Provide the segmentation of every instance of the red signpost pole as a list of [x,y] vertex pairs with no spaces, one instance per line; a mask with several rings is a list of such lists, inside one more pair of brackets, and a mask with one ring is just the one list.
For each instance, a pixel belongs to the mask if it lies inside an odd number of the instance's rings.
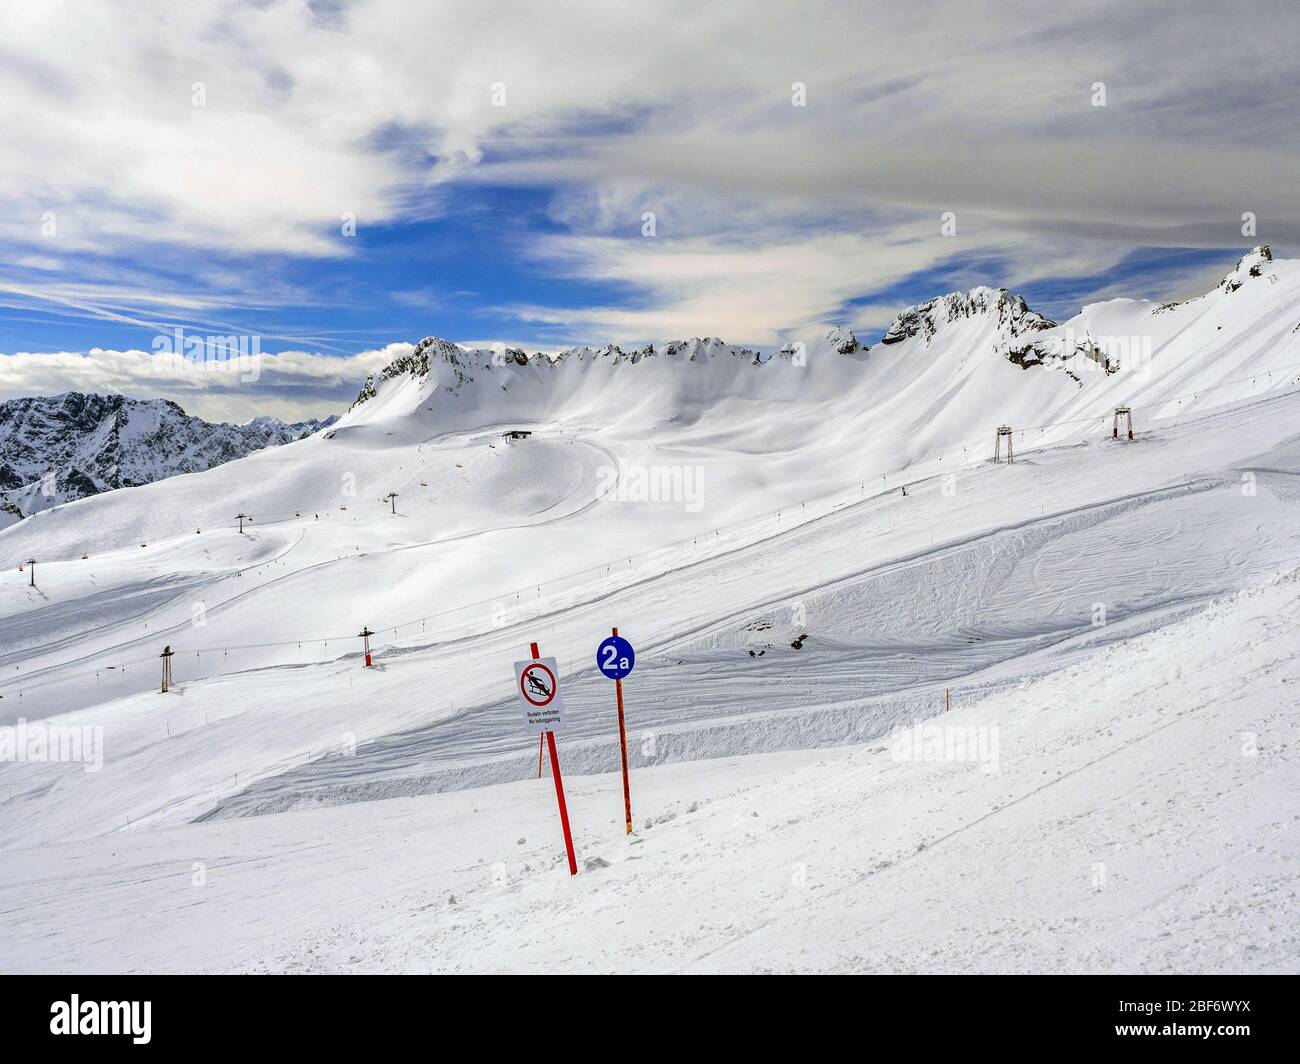
[[[630,835],[633,831],[633,825],[630,798],[630,786],[628,762],[625,717],[621,679],[615,681],[621,752],[622,773],[625,804],[625,813],[626,833]],[[614,637],[618,637],[618,630],[615,626],[611,631]]]
[[546,738],[553,771],[560,816],[566,845],[570,874],[575,876],[578,872],[573,841],[570,826],[553,731],[546,731]]
[[[578,870],[562,781],[561,773],[553,731],[548,730],[544,733],[550,758],[555,786],[560,817],[566,846],[570,875],[576,875]],[[538,643],[530,643],[530,653],[533,660],[540,660]]]

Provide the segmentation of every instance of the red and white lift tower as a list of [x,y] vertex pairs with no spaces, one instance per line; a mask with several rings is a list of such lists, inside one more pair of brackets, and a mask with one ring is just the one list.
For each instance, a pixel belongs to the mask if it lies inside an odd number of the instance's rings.
[[1120,423],[1121,418],[1125,419],[1127,431],[1127,439],[1133,441],[1133,432],[1131,408],[1125,405],[1121,405],[1116,407],[1114,415],[1113,426],[1113,439],[1118,439]]

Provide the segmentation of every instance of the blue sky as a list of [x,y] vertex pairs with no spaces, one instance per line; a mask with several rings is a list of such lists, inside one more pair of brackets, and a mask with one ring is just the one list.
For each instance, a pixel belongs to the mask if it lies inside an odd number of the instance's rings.
[[[1230,11],[1084,1],[1063,14],[1010,2],[973,20],[964,5],[937,1],[908,9],[762,3],[735,12],[670,1],[646,11],[581,0],[560,11],[511,2],[480,9],[453,3],[196,0],[188,5],[143,4],[109,11],[77,5],[23,5],[9,15],[0,63],[0,398],[75,388],[168,396],[207,416],[304,415],[336,409],[399,345],[432,333],[465,343],[509,342],[531,350],[709,334],[767,349],[835,324],[873,340],[906,305],[978,284],[1008,287],[1058,321],[1088,302],[1119,295],[1172,300],[1204,292],[1252,245],[1268,242],[1283,257],[1300,237],[1294,194],[1300,136],[1291,117],[1299,85],[1294,14],[1270,0],[1251,8],[1259,33]],[[179,325],[193,332],[255,335],[276,364],[255,388],[225,389],[160,377],[148,359],[157,339]]]
[[[325,257],[263,253],[251,264],[236,254],[205,254],[204,267],[218,273],[242,272],[259,303],[240,306],[237,294],[213,316],[185,314],[179,302],[160,315],[136,304],[133,316],[199,327],[208,320],[229,323],[239,331],[262,334],[264,350],[295,346],[294,337],[311,338],[310,349],[332,354],[350,354],[398,340],[417,340],[431,331],[469,339],[528,329],[499,308],[519,299],[556,306],[629,298],[620,285],[558,279],[529,263],[520,253],[528,238],[560,230],[546,215],[547,191],[538,189],[480,188],[457,193],[436,219],[368,224],[359,218],[354,236],[344,238],[341,224],[321,227],[322,232],[338,249]],[[150,348],[158,329],[34,300],[26,308],[0,308],[0,351],[85,351],[93,347]],[[136,245],[125,255],[109,253],[86,256],[81,265],[88,275],[110,277],[151,260],[158,286],[228,299],[227,294],[192,274],[189,253]],[[264,294],[279,291],[271,306],[260,305]]]
[[[227,330],[260,335],[264,351],[296,347],[342,356],[433,333],[466,341],[505,340],[543,349],[608,340],[579,326],[538,322],[514,308],[523,305],[563,310],[603,305],[615,308],[646,298],[647,291],[633,282],[570,276],[529,257],[528,248],[541,237],[563,238],[569,231],[547,213],[556,189],[477,186],[457,193],[436,219],[357,226],[355,237],[338,236],[339,252],[331,256],[261,255],[252,270],[258,295],[281,290],[272,305],[226,306],[213,315],[185,313],[179,304],[160,314],[140,305],[122,307],[133,320],[119,320],[37,299],[22,307],[0,307],[0,351],[89,351],[94,348],[150,350],[160,331],[145,318],[204,332]],[[1104,272],[1036,277],[1015,289],[1045,316],[1061,318],[1074,313],[1105,284],[1136,297],[1161,298],[1190,271],[1226,272],[1240,253],[1237,249],[1135,248]],[[880,286],[867,287],[826,310],[827,323],[857,325],[864,339],[874,340],[887,324],[883,316],[859,314],[859,307],[904,307],[959,288],[1007,284],[1012,267],[1002,255],[954,249],[950,257]],[[136,268],[142,256],[161,285],[202,294],[205,286],[188,272],[185,258],[164,247],[134,247],[129,255],[92,254],[80,263],[87,276],[110,276]],[[206,266],[232,272],[241,266],[237,256],[209,256]],[[633,217],[621,239],[633,247],[641,240],[639,217]],[[725,336],[737,343],[774,344],[770,336]],[[648,333],[632,340],[659,341],[666,337]]]

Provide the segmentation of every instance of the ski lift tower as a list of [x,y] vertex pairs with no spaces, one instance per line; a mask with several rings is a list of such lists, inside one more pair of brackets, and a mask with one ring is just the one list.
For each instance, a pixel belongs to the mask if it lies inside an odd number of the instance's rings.
[[161,693],[167,693],[172,683],[172,665],[171,660],[174,654],[170,645],[166,645],[160,656],[162,664]]
[[1118,439],[1120,422],[1121,418],[1125,419],[1126,423],[1128,440],[1133,441],[1133,431],[1131,409],[1128,405],[1116,406],[1113,423],[1113,439]]
[[1013,462],[1012,428],[1006,425],[1002,425],[998,427],[995,439],[995,447],[994,462],[999,462],[1003,436],[1006,438],[1007,456],[1008,465]]

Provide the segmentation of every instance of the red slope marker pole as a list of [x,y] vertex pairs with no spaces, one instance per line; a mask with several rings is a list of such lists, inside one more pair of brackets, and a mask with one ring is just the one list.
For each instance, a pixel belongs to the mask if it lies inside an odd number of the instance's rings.
[[[623,787],[625,803],[625,812],[626,834],[631,835],[633,831],[633,825],[630,798],[630,786],[624,706],[621,679],[615,681],[621,752]],[[612,636],[618,637],[618,627],[612,627]]]
[[569,868],[571,875],[576,875],[578,870],[567,810],[560,769],[553,731],[546,731],[546,738],[552,766],[561,821],[565,839]]
[[[553,731],[548,730],[544,733],[551,762],[557,797],[557,802],[566,846],[570,875],[576,875],[578,870],[559,763]],[[538,643],[530,643],[530,655],[535,660],[540,659]]]

